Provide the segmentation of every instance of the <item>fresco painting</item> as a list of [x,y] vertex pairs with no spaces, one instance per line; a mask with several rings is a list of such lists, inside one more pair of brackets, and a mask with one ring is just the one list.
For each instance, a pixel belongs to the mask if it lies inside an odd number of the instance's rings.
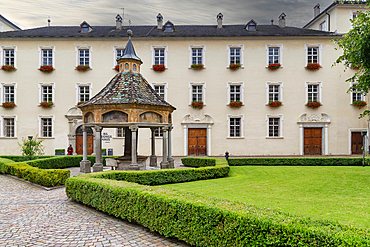
[[128,115],[126,113],[118,111],[112,111],[105,114],[103,114],[103,122],[107,123],[108,122],[114,122],[112,123],[121,122],[127,122],[128,120]]
[[147,112],[140,115],[140,122],[144,122],[157,123],[162,123],[162,119],[161,115],[158,114],[153,112]]

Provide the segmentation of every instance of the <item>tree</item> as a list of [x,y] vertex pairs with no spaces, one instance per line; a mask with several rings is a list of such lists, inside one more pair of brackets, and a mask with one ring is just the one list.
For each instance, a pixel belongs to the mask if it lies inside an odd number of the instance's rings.
[[[370,88],[370,19],[370,14],[367,10],[366,12],[359,12],[359,16],[352,20],[350,20],[352,24],[353,28],[346,34],[342,38],[333,40],[339,46],[335,49],[342,49],[343,53],[336,61],[334,65],[341,63],[345,64],[345,69],[353,67],[359,67],[358,71],[351,77],[346,80],[348,82],[352,82],[353,86],[348,90],[349,92],[354,91],[363,92],[366,96],[369,92]],[[370,114],[370,110],[365,110],[361,115],[360,113],[360,118]],[[369,3],[366,4],[369,6]]]
[[42,140],[38,140],[37,135],[34,137],[22,138],[22,143],[17,142],[19,143],[18,144],[21,148],[22,155],[30,157],[28,158],[30,159],[34,159],[35,156],[42,155],[44,154],[44,147],[41,143],[44,141]]

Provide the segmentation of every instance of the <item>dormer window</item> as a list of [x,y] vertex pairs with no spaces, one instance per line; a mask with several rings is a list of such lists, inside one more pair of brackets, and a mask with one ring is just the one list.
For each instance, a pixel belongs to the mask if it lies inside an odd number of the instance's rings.
[[87,33],[92,31],[93,30],[91,26],[85,21],[84,22],[80,24],[81,29],[81,33]]
[[165,25],[163,26],[164,30],[164,32],[173,32],[174,30],[174,24],[172,22],[168,21],[167,21]]
[[252,18],[252,20],[248,22],[245,28],[246,30],[251,31],[256,31],[256,28],[257,24]]

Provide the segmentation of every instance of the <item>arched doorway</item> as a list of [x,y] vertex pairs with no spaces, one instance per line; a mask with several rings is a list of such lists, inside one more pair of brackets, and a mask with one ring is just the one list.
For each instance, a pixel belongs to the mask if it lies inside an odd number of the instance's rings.
[[[79,126],[76,130],[76,143],[75,148],[76,146],[76,151],[77,155],[82,155],[83,153],[83,135],[82,126]],[[94,136],[93,131],[91,127],[86,127],[87,129],[87,154],[90,155],[93,153],[93,138]]]

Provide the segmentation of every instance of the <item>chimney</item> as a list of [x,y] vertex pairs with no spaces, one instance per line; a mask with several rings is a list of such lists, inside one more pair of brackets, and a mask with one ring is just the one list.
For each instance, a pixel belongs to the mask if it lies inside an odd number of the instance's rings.
[[216,16],[217,20],[217,24],[218,24],[217,28],[222,28],[222,25],[223,15],[224,14],[220,13]]
[[274,25],[274,21],[275,20],[271,19],[271,25]]
[[318,16],[320,13],[320,4],[317,4],[314,8],[314,17]]
[[156,18],[157,18],[157,29],[162,29],[163,23],[163,16],[159,13]]
[[116,20],[116,29],[119,30],[122,28],[122,17],[118,14],[117,13]]
[[286,27],[286,23],[285,20],[286,22],[286,17],[285,13],[282,13],[279,17],[279,26],[280,28],[284,28]]

